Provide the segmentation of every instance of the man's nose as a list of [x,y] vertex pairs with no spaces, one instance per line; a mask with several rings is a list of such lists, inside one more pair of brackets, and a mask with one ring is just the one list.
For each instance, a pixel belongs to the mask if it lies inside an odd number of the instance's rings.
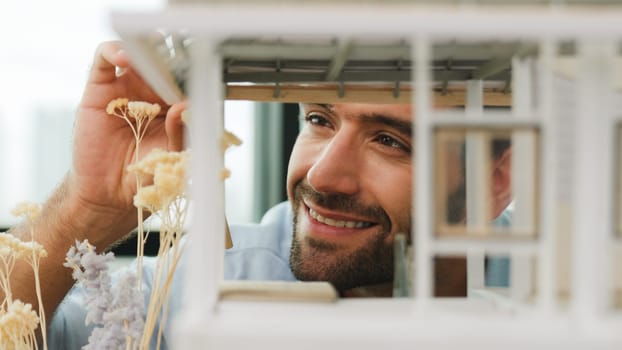
[[325,193],[356,194],[359,190],[359,179],[361,168],[361,153],[360,146],[356,145],[354,137],[348,135],[345,133],[338,133],[322,150],[307,173],[307,180],[314,190]]

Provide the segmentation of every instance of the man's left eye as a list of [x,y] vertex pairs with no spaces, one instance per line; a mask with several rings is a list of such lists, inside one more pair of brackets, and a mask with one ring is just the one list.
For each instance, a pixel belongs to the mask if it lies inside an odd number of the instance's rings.
[[384,134],[378,136],[377,141],[381,144],[388,147],[398,149],[405,151],[408,151],[408,147],[407,147],[402,143],[396,139],[388,135]]

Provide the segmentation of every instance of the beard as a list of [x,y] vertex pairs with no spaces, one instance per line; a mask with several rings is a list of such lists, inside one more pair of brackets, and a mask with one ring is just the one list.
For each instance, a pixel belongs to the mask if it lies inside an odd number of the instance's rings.
[[[392,231],[392,224],[386,212],[380,206],[369,206],[362,203],[356,196],[352,196],[333,193],[318,193],[308,185],[300,182],[294,187],[293,214],[293,238],[290,253],[290,266],[295,277],[302,281],[326,281],[331,283],[338,291],[342,292],[356,287],[376,285],[393,281],[393,244],[387,239]],[[316,238],[299,232],[299,217],[303,203],[303,197],[325,208],[359,215],[370,219],[377,223],[377,231],[354,250],[347,249],[339,244]],[[399,232],[410,232],[410,215],[404,223],[398,224]]]

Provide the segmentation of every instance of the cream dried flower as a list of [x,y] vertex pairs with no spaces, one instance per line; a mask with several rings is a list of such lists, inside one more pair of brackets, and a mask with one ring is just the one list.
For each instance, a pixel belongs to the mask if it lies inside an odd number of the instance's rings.
[[26,304],[18,300],[14,300],[9,304],[5,313],[0,314],[0,349],[32,349],[36,347],[35,331],[38,327],[39,319],[36,313],[32,308],[31,304]]
[[20,240],[11,234],[7,233],[1,233],[0,238],[0,256],[5,257],[11,255],[17,259],[25,258],[29,258],[34,255],[36,257],[43,257],[47,256],[47,253],[43,247],[43,246],[36,242],[31,241],[29,242],[24,242]]
[[[130,101],[126,98],[118,98],[109,102],[106,108],[106,112],[110,115],[123,119],[128,123],[133,133],[138,144],[142,139],[151,121],[160,113],[161,108],[157,103],[152,104],[147,102],[137,101]],[[136,150],[136,156],[138,153]]]
[[149,176],[155,174],[156,168],[159,164],[170,163],[185,162],[188,161],[180,158],[188,158],[188,152],[170,152],[157,148],[154,149],[146,156],[138,162],[130,165],[126,168],[129,172],[133,172],[142,176]]
[[185,164],[178,163],[170,164],[165,163],[157,166],[154,173],[154,186],[160,189],[162,193],[167,194],[173,197],[181,195],[183,193],[185,186]]
[[241,145],[242,141],[236,135],[229,131],[225,130],[224,131],[221,141],[221,146],[223,150],[223,152],[227,150],[229,147],[233,146],[237,146]]
[[161,111],[161,107],[157,104],[153,104],[145,102],[139,101],[133,101],[127,103],[128,113],[129,111],[129,116],[137,120],[151,120],[155,118]]
[[190,118],[190,114],[187,110],[183,110],[181,114],[181,118],[182,122],[183,122],[187,125],[188,125]]
[[161,195],[154,186],[147,186],[140,189],[134,197],[133,204],[138,208],[143,208],[153,212],[160,210],[164,205],[164,201]]
[[118,98],[109,102],[107,106],[106,111],[108,114],[113,115],[122,114],[126,109],[129,102],[130,101],[126,98]]
[[221,180],[224,180],[230,177],[231,175],[231,171],[229,169],[225,168],[222,168],[220,176]]
[[152,212],[167,208],[170,203],[184,195],[186,170],[189,155],[188,151],[180,152],[169,152],[159,149],[155,149],[140,161],[132,165],[128,166],[128,170],[136,173],[142,176],[153,176],[153,185],[141,187],[134,198],[134,205],[140,208],[144,208]]
[[18,204],[12,209],[11,214],[16,217],[20,217],[31,222],[35,220],[39,216],[41,212],[41,205],[38,203],[29,202],[25,201]]

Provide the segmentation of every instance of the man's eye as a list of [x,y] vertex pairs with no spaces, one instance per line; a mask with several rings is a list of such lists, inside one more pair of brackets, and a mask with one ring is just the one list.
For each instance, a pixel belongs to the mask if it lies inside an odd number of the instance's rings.
[[409,148],[403,144],[403,143],[392,137],[388,135],[384,134],[378,136],[377,141],[381,144],[388,147],[398,149],[407,152],[409,152]]
[[305,122],[306,122],[313,125],[320,126],[330,126],[328,119],[318,114],[312,114],[314,113],[305,116]]

